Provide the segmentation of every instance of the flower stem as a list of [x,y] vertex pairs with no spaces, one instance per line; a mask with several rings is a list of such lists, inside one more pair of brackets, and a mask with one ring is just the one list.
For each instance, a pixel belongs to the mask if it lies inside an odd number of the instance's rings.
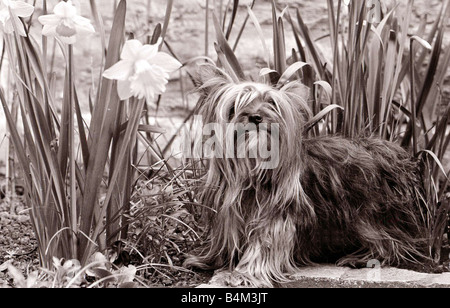
[[208,57],[209,55],[209,1],[211,0],[206,0],[205,21],[205,57]]
[[70,175],[69,181],[70,189],[69,195],[70,199],[71,225],[72,231],[72,250],[73,258],[76,259],[77,255],[77,235],[78,233],[77,218],[76,178],[76,164],[75,141],[74,110],[74,100],[73,65],[73,46],[69,44],[68,49],[68,68],[69,72],[68,76],[69,80],[69,153]]
[[[47,57],[48,51],[47,53],[48,48],[48,44],[47,37],[43,35],[42,38],[42,45],[43,57],[42,62],[43,60],[43,66],[45,70],[45,74],[47,74]],[[43,15],[47,15],[47,0],[43,0]]]

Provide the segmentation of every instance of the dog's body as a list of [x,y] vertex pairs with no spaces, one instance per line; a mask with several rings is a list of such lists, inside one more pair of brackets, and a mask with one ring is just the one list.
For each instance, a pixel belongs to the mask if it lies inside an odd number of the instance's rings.
[[341,257],[337,263],[351,265],[366,265],[369,260],[376,259],[383,263],[394,265],[399,265],[405,262],[417,260],[422,254],[425,248],[424,233],[419,217],[421,207],[418,174],[416,174],[417,166],[408,153],[394,143],[372,138],[360,138],[352,140],[340,137],[321,137],[316,139],[304,140],[303,145],[305,149],[304,161],[306,169],[301,178],[301,182],[306,194],[313,205],[316,218],[309,228],[313,230],[306,258],[317,258],[322,259],[331,256]]
[[[422,206],[417,166],[408,153],[396,144],[374,138],[357,138],[352,140],[338,136],[329,136],[310,138],[304,136],[303,127],[311,115],[304,96],[295,84],[281,89],[254,83],[244,83],[236,84],[222,77],[209,77],[202,87],[203,94],[198,107],[205,123],[230,123],[279,124],[279,164],[273,168],[262,169],[263,158],[211,158],[201,201],[215,210],[208,213],[209,229],[208,245],[202,256],[189,258],[185,264],[205,268],[229,268],[232,272],[233,280],[256,286],[269,286],[276,282],[286,281],[287,275],[296,273],[299,266],[318,261],[336,261],[341,265],[365,265],[369,260],[376,259],[383,264],[397,265],[407,262],[417,262],[425,257],[426,238],[420,212]],[[247,133],[245,141],[248,147],[254,146],[253,137]],[[262,131],[258,130],[255,139]]]

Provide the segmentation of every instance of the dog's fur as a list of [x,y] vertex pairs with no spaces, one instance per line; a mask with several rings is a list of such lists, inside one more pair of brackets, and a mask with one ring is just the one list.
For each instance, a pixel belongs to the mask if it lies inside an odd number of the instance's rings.
[[229,269],[231,273],[230,281],[237,281],[254,286],[271,286],[275,283],[287,281],[290,274],[298,272],[299,266],[323,261],[328,262],[336,261],[340,265],[365,266],[368,261],[374,259],[386,265],[399,265],[411,262],[422,262],[426,257],[426,233],[420,213],[423,208],[417,165],[406,151],[394,143],[371,137],[350,139],[339,136],[305,137],[303,127],[311,117],[304,88],[301,84],[292,82],[280,89],[260,83],[246,82],[235,83],[224,74],[207,73],[202,82],[198,110],[203,117],[204,123],[248,123],[250,116],[256,114],[260,116],[258,123],[278,123],[280,128],[280,162],[277,169],[259,169],[261,161],[257,158],[211,158],[204,188],[201,197],[201,202],[214,210],[209,212],[209,234],[207,244],[201,255],[188,258],[185,264],[202,268]]

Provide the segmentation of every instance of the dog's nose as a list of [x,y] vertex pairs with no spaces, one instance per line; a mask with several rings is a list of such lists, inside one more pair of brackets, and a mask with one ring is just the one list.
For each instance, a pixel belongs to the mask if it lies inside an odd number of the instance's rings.
[[252,123],[257,124],[257,125],[263,122],[263,117],[261,115],[257,114],[254,114],[249,116],[249,122]]

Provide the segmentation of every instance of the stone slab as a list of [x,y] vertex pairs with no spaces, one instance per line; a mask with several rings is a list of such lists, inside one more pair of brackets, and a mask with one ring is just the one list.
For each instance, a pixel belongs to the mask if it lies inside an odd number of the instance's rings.
[[[343,267],[339,267],[332,265],[320,265],[302,268],[300,272],[292,276],[292,282],[287,283],[282,285],[282,287],[293,288],[302,288],[306,287],[313,288],[319,287],[324,288],[342,288],[369,288],[373,287],[382,288],[403,288],[407,287],[422,288],[442,287],[446,288],[450,288],[450,273],[434,274],[424,273],[408,270],[389,267],[383,268],[374,268],[354,269]],[[219,288],[228,287],[221,278],[224,273],[222,272],[213,277],[209,284],[200,285],[199,288]]]

